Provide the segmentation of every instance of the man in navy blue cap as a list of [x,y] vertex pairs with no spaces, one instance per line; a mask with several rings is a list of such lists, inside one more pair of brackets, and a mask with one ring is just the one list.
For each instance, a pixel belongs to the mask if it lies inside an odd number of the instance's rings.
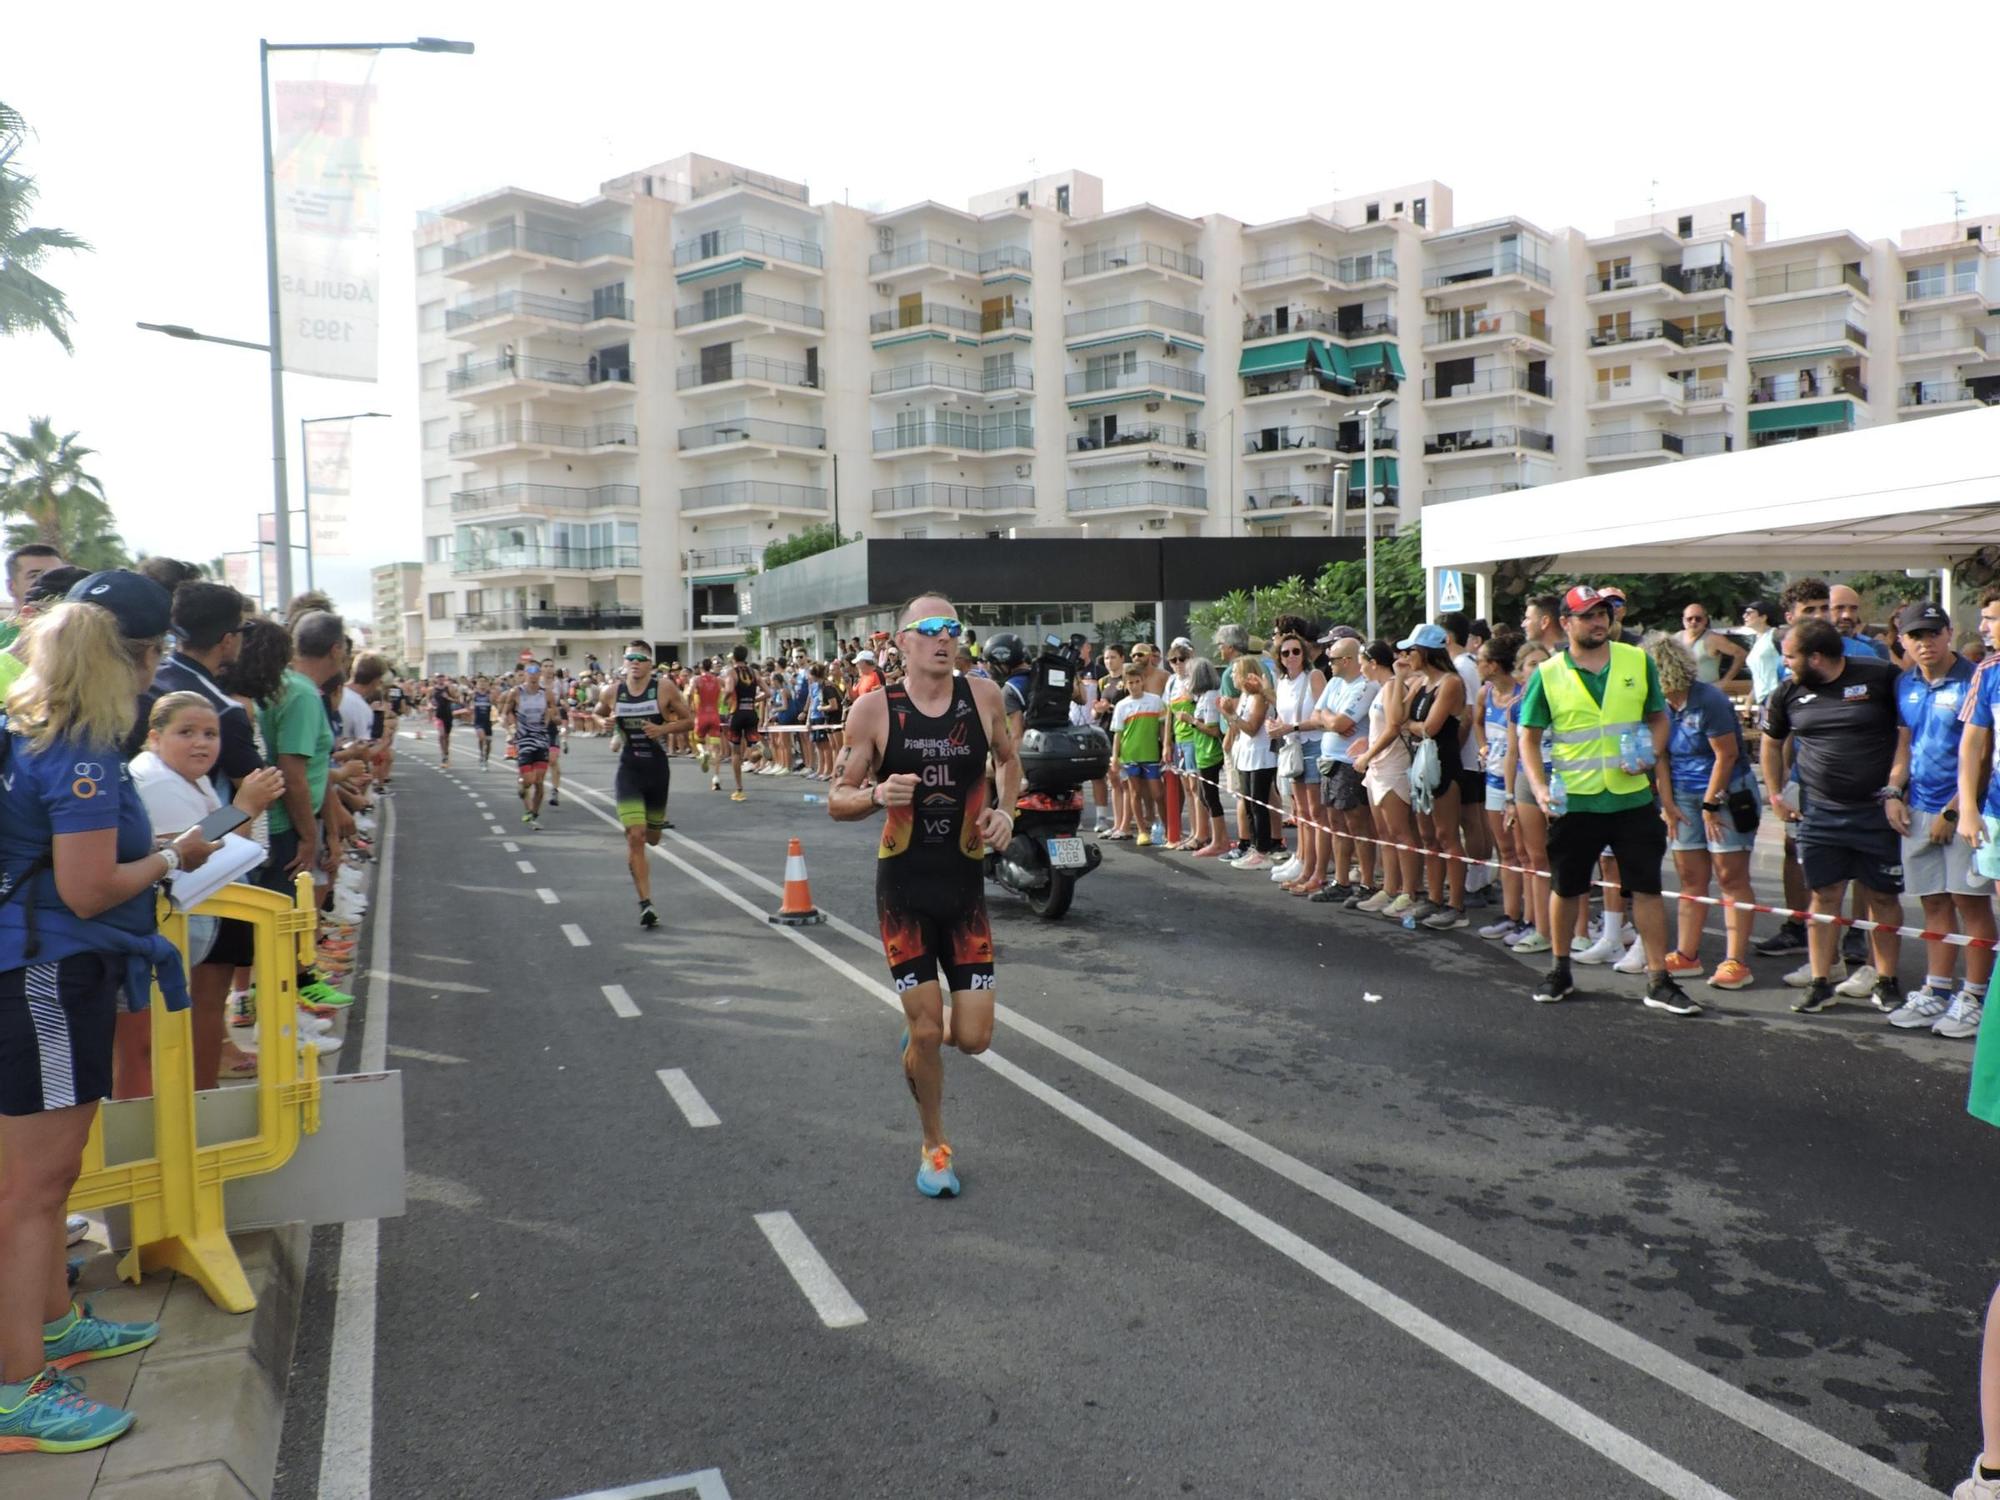
[[124,570],[107,570],[89,574],[74,585],[66,596],[69,601],[90,603],[106,609],[118,620],[121,634],[130,639],[145,640],[165,636],[171,624],[171,597],[163,587],[142,575]]

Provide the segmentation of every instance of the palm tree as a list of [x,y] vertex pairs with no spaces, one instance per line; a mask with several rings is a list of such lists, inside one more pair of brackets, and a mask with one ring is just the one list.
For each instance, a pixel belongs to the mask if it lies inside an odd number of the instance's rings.
[[28,219],[38,194],[34,179],[20,172],[10,164],[27,130],[21,114],[0,102],[0,337],[44,329],[68,352],[73,352],[69,329],[72,316],[63,292],[36,273],[49,251],[91,249],[87,243],[67,230],[30,226]]
[[76,432],[57,435],[48,417],[31,418],[29,434],[0,433],[0,515],[21,517],[7,528],[6,543],[9,548],[37,542],[55,546],[71,564],[93,568],[125,566],[128,557],[100,481],[83,466],[95,451],[76,442]]

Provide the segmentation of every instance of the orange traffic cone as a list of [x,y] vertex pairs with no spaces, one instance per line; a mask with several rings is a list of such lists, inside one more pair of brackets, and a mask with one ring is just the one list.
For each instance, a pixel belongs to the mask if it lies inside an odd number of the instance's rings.
[[795,837],[790,840],[787,854],[783,898],[780,910],[767,918],[770,923],[791,926],[819,925],[826,920],[813,904],[801,841]]

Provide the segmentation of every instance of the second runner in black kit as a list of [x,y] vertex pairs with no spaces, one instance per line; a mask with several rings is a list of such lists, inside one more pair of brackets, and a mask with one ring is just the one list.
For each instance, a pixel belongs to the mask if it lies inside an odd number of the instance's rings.
[[990,1044],[994,1013],[993,947],[983,896],[983,858],[988,849],[1003,850],[1011,838],[1020,772],[999,686],[986,679],[955,676],[953,664],[961,626],[948,599],[924,594],[904,608],[897,643],[907,667],[903,683],[859,695],[848,712],[848,743],[839,756],[829,810],[836,819],[855,820],[885,809],[888,816],[877,858],[877,901],[885,954],[909,1024],[900,1050],[904,1070],[919,1109],[924,1141],[916,1186],[929,1197],[955,1196],[961,1188],[941,1119],[943,1045],[978,1054]]
[[657,926],[658,918],[652,903],[647,848],[658,843],[665,827],[671,776],[666,744],[672,735],[687,733],[694,725],[694,714],[668,676],[654,672],[650,645],[634,640],[624,650],[625,673],[602,693],[598,712],[611,722],[619,759],[613,787],[617,813],[626,837],[628,865],[639,900],[641,926]]

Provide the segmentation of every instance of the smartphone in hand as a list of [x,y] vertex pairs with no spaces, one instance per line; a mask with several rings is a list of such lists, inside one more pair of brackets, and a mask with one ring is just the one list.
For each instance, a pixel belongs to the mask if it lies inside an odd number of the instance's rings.
[[208,843],[218,843],[226,835],[250,821],[250,814],[232,805],[224,805],[207,815],[196,828],[200,835]]

